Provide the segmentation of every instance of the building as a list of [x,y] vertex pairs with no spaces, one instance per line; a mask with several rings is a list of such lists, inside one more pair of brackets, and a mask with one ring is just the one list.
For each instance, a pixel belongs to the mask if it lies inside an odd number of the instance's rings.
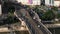
[[60,5],[60,0],[46,0],[44,1],[45,5],[50,6],[54,6],[59,7]]
[[45,0],[45,5],[54,6],[59,7],[60,5],[60,0]]
[[50,6],[54,5],[54,0],[18,0],[16,1],[23,3],[21,4],[30,5],[52,5]]
[[40,0],[18,0],[16,1],[23,3],[21,4],[30,5],[40,5]]
[[25,5],[42,5],[53,6],[60,6],[60,0],[1,0],[4,1],[10,1],[14,2],[17,1],[19,3],[20,2]]
[[60,0],[55,0],[54,2],[54,6],[58,6],[56,7],[60,6]]
[[33,5],[41,5],[41,1],[39,0],[33,0]]
[[45,5],[54,6],[54,0],[45,0]]
[[18,0],[16,1],[23,3],[21,4],[30,5],[44,5],[42,4],[46,5],[44,4],[49,5],[50,5],[49,1],[50,2],[52,1],[46,0]]

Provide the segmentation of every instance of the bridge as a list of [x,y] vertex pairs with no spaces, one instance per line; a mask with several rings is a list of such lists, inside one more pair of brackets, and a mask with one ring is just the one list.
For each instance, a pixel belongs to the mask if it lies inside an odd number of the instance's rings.
[[[39,16],[36,14],[38,13],[36,13],[32,11],[32,13],[34,13],[34,16],[33,17],[28,13],[30,12],[23,8],[20,8],[21,7],[19,3],[14,3],[12,2],[11,4],[16,8],[15,12],[14,13],[17,18],[21,21],[25,21],[23,22],[26,23],[26,24],[29,29],[30,34],[52,34],[40,21]],[[19,8],[18,11],[17,8]],[[9,2],[7,2],[8,3],[9,5]],[[17,6],[18,6],[18,7],[17,7]],[[32,15],[33,15],[33,14],[32,14]]]
[[[39,19],[39,16],[37,15],[37,13],[33,12],[35,14],[34,17],[31,17],[29,13],[30,12],[23,8],[18,10],[15,10],[14,14],[16,15],[17,18],[21,21],[22,20],[22,21],[25,21],[26,25],[28,26],[30,34],[53,34],[39,21],[40,19]],[[33,19],[35,17],[35,18],[37,18],[37,20],[36,19]],[[36,17],[36,16],[38,16]]]

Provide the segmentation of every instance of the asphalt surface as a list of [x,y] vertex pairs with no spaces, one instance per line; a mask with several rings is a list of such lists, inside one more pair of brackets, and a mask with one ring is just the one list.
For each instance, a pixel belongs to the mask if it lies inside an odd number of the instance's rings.
[[41,25],[43,27],[38,27],[39,24],[40,26],[39,22],[37,22],[34,20],[32,18],[28,12],[29,11],[27,11],[24,9],[19,9],[21,10],[16,10],[15,12],[19,18],[20,18],[25,21],[25,22],[29,28],[31,33],[32,34],[53,34],[49,32],[45,30],[44,31],[44,27]]

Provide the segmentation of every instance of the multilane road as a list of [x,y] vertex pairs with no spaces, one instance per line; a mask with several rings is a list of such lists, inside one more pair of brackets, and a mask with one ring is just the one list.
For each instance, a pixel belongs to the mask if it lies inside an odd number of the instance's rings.
[[[32,19],[32,18],[27,10],[23,9],[19,9],[21,10],[17,10],[13,13],[16,13],[14,14],[18,16],[16,16],[19,20],[21,18],[24,22],[25,20],[25,24],[26,23],[28,27],[30,32],[32,33],[30,34],[52,34],[43,24],[38,21],[34,19]],[[39,28],[38,26],[39,24]],[[35,13],[35,15],[36,15],[36,14]]]

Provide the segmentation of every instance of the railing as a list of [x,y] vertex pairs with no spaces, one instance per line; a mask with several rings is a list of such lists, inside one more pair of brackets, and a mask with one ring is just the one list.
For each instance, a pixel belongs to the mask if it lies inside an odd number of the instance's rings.
[[[25,20],[27,23],[26,24],[28,27],[31,34],[35,34],[32,32],[31,25],[32,24],[30,24]],[[16,14],[17,12],[16,11],[14,12],[16,16],[19,20],[22,19],[22,16],[20,16]],[[23,18],[25,19],[24,16]]]

